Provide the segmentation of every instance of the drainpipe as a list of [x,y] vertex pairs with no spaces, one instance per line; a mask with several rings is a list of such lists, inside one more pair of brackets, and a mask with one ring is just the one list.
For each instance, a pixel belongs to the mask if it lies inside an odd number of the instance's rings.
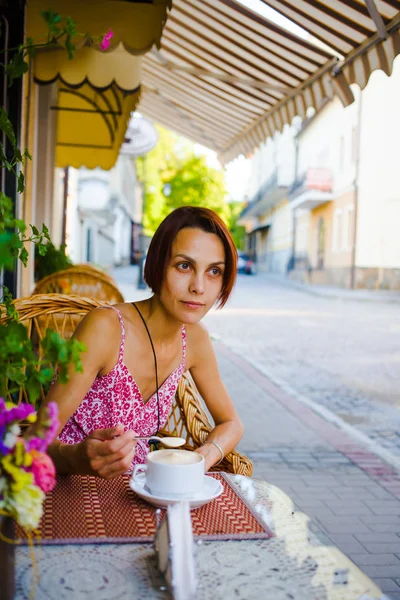
[[65,167],[64,171],[63,188],[63,202],[62,225],[62,231],[61,244],[64,245],[66,244],[66,239],[67,217],[68,200],[69,186],[69,167]]
[[[292,271],[290,270],[295,270],[296,264],[296,230],[297,222],[296,213],[296,209],[292,207],[293,224],[292,237],[292,255],[288,265],[287,272]],[[299,141],[296,133],[295,142],[295,155],[294,178],[294,184],[296,183],[298,176],[299,147]]]
[[360,161],[361,133],[362,102],[362,92],[360,89],[359,95],[359,99],[357,115],[357,130],[356,153],[355,173],[354,180],[354,212],[353,235],[352,263],[351,268],[351,278],[350,285],[351,289],[355,289],[356,269],[356,260],[357,238],[358,205],[359,195],[359,183]]

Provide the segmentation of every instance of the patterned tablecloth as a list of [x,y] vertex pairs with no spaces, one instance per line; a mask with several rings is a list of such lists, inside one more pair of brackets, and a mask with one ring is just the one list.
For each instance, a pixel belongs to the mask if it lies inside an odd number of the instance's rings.
[[[289,497],[276,487],[265,482],[240,476],[232,476],[231,480],[235,484],[276,536],[268,540],[216,541],[201,542],[196,548],[196,561],[200,586],[195,600],[247,600],[255,598],[278,600],[382,600],[386,598],[375,584],[335,547],[323,545],[310,530],[308,517],[295,510]],[[155,568],[153,548],[150,543],[120,544],[71,544],[59,546],[44,546],[35,548],[36,569],[40,579],[35,583],[35,570],[28,547],[17,547],[16,600],[28,600],[33,591],[35,600],[115,600],[145,598],[150,600],[169,599]]]

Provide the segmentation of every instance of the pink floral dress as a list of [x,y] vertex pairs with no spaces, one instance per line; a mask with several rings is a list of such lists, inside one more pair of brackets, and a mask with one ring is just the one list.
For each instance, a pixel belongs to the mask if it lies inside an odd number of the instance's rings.
[[[109,307],[117,312],[121,327],[121,342],[119,350],[118,362],[110,372],[103,376],[97,376],[88,392],[75,412],[67,422],[58,437],[61,442],[72,444],[80,442],[96,429],[107,429],[115,426],[120,423],[124,425],[125,432],[130,429],[135,431],[138,436],[146,436],[155,434],[158,424],[158,410],[156,393],[145,403],[136,382],[124,362],[125,329],[121,313],[114,307]],[[186,368],[186,330],[182,325],[182,360],[180,364],[169,376],[159,388],[160,429],[164,426],[170,412],[179,381]],[[146,441],[138,441],[132,465],[145,463],[148,451],[148,445]]]

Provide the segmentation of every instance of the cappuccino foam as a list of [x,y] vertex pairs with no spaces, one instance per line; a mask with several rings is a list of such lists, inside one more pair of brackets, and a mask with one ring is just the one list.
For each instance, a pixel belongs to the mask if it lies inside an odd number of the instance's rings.
[[152,460],[150,461],[164,464],[177,465],[182,465],[195,464],[200,462],[201,458],[198,454],[191,452],[183,450],[163,450],[156,453],[150,453],[149,458]]

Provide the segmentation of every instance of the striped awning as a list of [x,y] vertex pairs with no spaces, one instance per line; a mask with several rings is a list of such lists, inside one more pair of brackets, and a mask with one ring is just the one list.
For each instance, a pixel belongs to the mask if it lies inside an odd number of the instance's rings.
[[228,162],[240,154],[248,154],[269,136],[280,130],[297,115],[304,118],[308,107],[312,106],[318,111],[327,99],[337,94],[345,106],[354,100],[349,84],[356,83],[364,89],[373,70],[382,69],[390,75],[395,56],[400,53],[400,2],[393,0],[261,0],[268,5],[302,27],[310,34],[307,39],[299,37],[246,8],[235,0],[174,0],[163,34],[161,50],[154,49],[143,59],[141,80],[143,89],[139,110],[153,120],[217,151],[222,162]]

